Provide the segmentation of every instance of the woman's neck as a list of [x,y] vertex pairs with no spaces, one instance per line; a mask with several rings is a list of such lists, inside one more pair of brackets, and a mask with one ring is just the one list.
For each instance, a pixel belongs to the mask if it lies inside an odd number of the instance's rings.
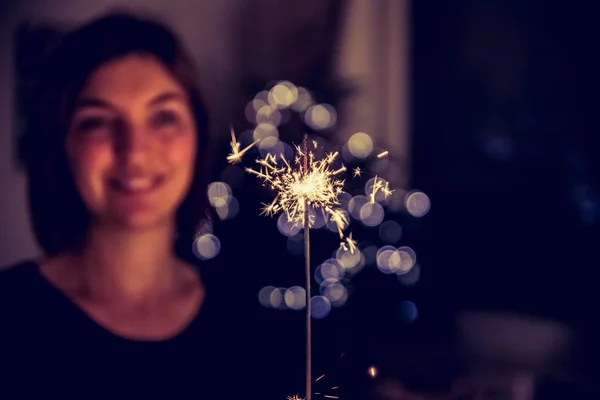
[[91,296],[105,297],[115,300],[137,302],[146,302],[171,289],[175,284],[175,280],[177,260],[173,252],[174,226],[158,226],[158,227],[142,231],[133,232],[111,228],[95,227],[88,232],[88,236],[82,251],[76,255],[77,261],[81,269],[81,284]]

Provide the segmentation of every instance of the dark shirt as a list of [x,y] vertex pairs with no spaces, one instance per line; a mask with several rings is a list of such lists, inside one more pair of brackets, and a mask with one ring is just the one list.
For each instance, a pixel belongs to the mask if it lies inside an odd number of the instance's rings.
[[218,290],[213,292],[208,285],[203,306],[191,324],[182,332],[171,339],[158,341],[139,341],[123,338],[107,330],[92,319],[41,275],[35,263],[27,262],[0,272],[0,399],[27,398],[87,399],[91,398],[238,399],[268,399],[282,397],[269,395],[264,372],[254,366],[266,353],[266,343],[257,341],[262,335],[251,330],[260,325],[247,320],[248,316],[233,314],[224,309]]

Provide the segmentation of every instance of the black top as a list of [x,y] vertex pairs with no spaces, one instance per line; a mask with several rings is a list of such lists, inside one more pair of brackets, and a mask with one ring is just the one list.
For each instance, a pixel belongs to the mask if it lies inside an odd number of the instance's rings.
[[[86,399],[93,398],[114,399],[119,398],[208,399],[271,398],[265,385],[265,371],[258,371],[252,365],[259,355],[265,351],[264,343],[248,343],[249,338],[255,339],[261,335],[251,335],[248,331],[258,324],[249,324],[222,309],[218,291],[213,292],[208,288],[203,306],[193,322],[182,332],[171,339],[159,341],[139,341],[123,338],[107,330],[92,319],[41,275],[37,263],[27,262],[0,272],[0,398],[69,398]],[[261,391],[259,397],[251,393]]]

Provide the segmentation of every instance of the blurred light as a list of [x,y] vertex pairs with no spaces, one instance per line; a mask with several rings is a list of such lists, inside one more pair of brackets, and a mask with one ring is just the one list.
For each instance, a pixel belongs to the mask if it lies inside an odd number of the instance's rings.
[[429,197],[424,193],[420,191],[413,191],[406,196],[405,205],[407,210],[412,216],[417,217],[423,217],[429,211],[431,206]]
[[376,203],[366,202],[360,209],[359,214],[361,222],[366,226],[373,227],[379,225],[383,221],[385,214],[382,204]]
[[360,261],[361,257],[361,252],[357,249],[355,249],[354,252],[347,250],[341,247],[336,250],[336,260],[339,265],[345,269],[351,269],[357,266]]
[[333,282],[341,280],[345,274],[345,270],[338,264],[336,260],[332,258],[327,260],[320,265],[315,269],[315,280],[320,284],[327,280],[328,281],[333,281]]
[[321,130],[330,128],[334,126],[337,119],[337,115],[335,109],[331,106],[327,104],[318,104],[310,107],[306,110],[305,117],[305,121],[307,125],[316,130]]
[[356,220],[361,220],[360,212],[363,205],[369,202],[369,200],[366,196],[362,195],[357,195],[353,197],[352,198],[348,203],[348,210],[351,216]]
[[413,322],[417,319],[418,315],[418,311],[417,307],[413,302],[409,301],[404,301],[399,304],[399,310],[401,317],[403,321],[408,323]]
[[243,169],[238,166],[233,165],[229,165],[221,172],[221,180],[228,184],[231,188],[239,188],[243,181],[245,175]]
[[397,272],[401,266],[401,257],[399,252],[395,249],[388,249],[378,252],[377,259],[377,265],[379,270],[385,274],[389,274]]
[[331,310],[331,303],[326,297],[322,296],[313,296],[310,300],[311,313],[313,318],[319,319],[323,318],[327,316]]
[[330,302],[332,306],[338,307],[344,305],[348,298],[348,293],[345,287],[341,283],[337,282],[328,281],[324,281],[320,286],[321,294],[327,298]]
[[395,272],[400,275],[400,274],[404,274],[410,271],[414,266],[416,262],[416,255],[415,251],[411,248],[407,246],[403,246],[397,249],[400,256],[401,261],[401,265]]
[[303,233],[298,233],[297,235],[291,236],[287,238],[287,249],[292,255],[296,256],[300,256],[304,255],[304,242]]
[[313,100],[311,95],[309,91],[302,87],[297,87],[297,98],[295,102],[290,106],[293,110],[298,112],[302,112],[306,110],[313,104]]
[[396,243],[401,239],[402,235],[402,229],[399,223],[395,221],[391,220],[390,221],[386,221],[382,223],[379,227],[379,236],[382,241],[386,244],[392,245]]
[[306,304],[306,292],[304,288],[298,286],[294,286],[285,291],[284,299],[286,306],[294,310],[300,310],[304,308]]
[[286,289],[284,288],[275,288],[271,293],[269,298],[269,302],[271,306],[271,307],[279,309],[285,309],[286,305],[284,301],[284,296]]
[[213,182],[208,185],[207,192],[209,203],[214,207],[221,207],[227,205],[231,199],[232,191],[229,185],[223,182]]
[[292,83],[288,81],[281,81],[272,88],[269,92],[268,96],[269,104],[274,107],[281,108],[285,108],[291,106],[298,98],[298,88]]
[[260,100],[262,102],[260,103],[254,103],[256,104],[255,109],[255,111],[258,111],[262,105],[264,105],[268,104],[268,92],[267,90],[263,90],[259,92],[254,96],[255,101],[256,100]]
[[231,196],[228,203],[221,206],[215,208],[217,214],[221,220],[226,220],[234,218],[238,215],[239,211],[239,203],[237,199],[233,196]]
[[263,106],[268,106],[267,102],[260,99],[253,99],[245,105],[244,114],[247,120],[251,123],[256,124],[257,120],[257,113]]
[[269,154],[273,154],[280,158],[280,155],[285,153],[284,143],[276,137],[266,137],[259,142],[258,146],[261,157],[264,158]]
[[268,137],[273,137],[278,138],[279,134],[276,126],[270,123],[261,123],[256,126],[253,132],[253,140],[262,140]]
[[277,225],[279,231],[284,235],[289,237],[298,234],[302,228],[300,224],[290,220],[286,213],[282,213],[278,218]]
[[196,238],[194,247],[197,257],[203,260],[207,260],[215,257],[219,254],[221,246],[219,239],[215,235],[207,233]]
[[270,297],[272,292],[276,289],[274,286],[267,286],[262,288],[259,292],[258,296],[259,302],[263,307],[267,308],[271,307]]
[[264,105],[266,106],[261,107],[256,114],[256,124],[267,123],[271,124],[275,126],[279,126],[281,122],[282,118],[280,111],[273,107],[269,105]]
[[377,376],[378,372],[376,367],[372,366],[368,369],[368,374],[373,378],[375,378]]
[[406,273],[397,276],[399,281],[404,285],[407,286],[413,286],[417,284],[420,278],[420,273],[421,275],[419,263],[417,264]]
[[355,157],[361,159],[365,159],[372,153],[373,149],[373,141],[369,135],[363,132],[359,132],[352,135],[348,141],[348,149],[351,154]]

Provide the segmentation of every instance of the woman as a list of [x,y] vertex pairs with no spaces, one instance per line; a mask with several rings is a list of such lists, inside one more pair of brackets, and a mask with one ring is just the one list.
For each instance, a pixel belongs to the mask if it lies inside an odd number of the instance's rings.
[[235,398],[254,381],[245,363],[254,360],[248,349],[259,349],[261,345],[244,346],[240,331],[248,327],[218,310],[219,291],[207,291],[192,263],[192,241],[206,210],[205,188],[208,178],[207,118],[194,78],[194,69],[187,53],[168,29],[158,23],[122,14],[112,14],[99,19],[68,35],[54,52],[43,71],[32,118],[19,153],[28,175],[28,193],[35,234],[46,255],[38,261],[23,263],[0,273],[0,363],[8,372],[0,374],[0,398],[24,398],[34,394],[64,398],[147,396],[163,398]]

